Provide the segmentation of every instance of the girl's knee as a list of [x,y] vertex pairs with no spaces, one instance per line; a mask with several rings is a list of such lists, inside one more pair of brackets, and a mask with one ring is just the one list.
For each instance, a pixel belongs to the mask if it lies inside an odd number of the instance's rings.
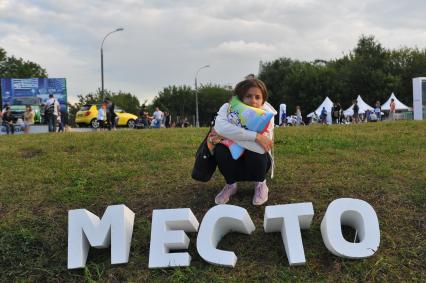
[[214,154],[216,158],[218,161],[220,160],[232,162],[232,156],[228,148],[225,146],[221,144],[217,144],[215,147],[214,152]]

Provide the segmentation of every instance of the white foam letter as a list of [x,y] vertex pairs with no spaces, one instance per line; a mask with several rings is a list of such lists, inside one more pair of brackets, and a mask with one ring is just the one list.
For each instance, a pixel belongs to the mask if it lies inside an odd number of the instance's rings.
[[[343,257],[356,259],[372,256],[378,249],[380,242],[380,234],[378,218],[372,206],[363,200],[347,198],[341,198],[333,201],[328,207],[321,224],[321,232],[324,243],[328,250],[335,255]],[[353,227],[357,232],[360,242],[356,243],[349,242],[345,240],[342,234],[341,225],[345,225]]]
[[97,248],[105,248],[111,246],[111,264],[127,263],[128,261],[132,235],[134,219],[135,214],[128,208],[124,205],[114,205],[107,208],[101,220],[95,215],[85,209],[70,210],[68,213],[68,269],[81,268],[85,267],[86,261],[90,246]]
[[158,268],[180,266],[190,266],[191,256],[187,253],[169,253],[170,250],[183,249],[187,249],[189,244],[189,239],[185,232],[197,232],[199,224],[195,216],[189,208],[182,208],[178,209],[167,209],[155,210],[153,211],[151,231],[151,238],[149,260],[149,268]]
[[216,249],[218,243],[219,243],[223,236],[230,232],[238,232],[248,234],[250,234],[256,229],[246,209],[237,206],[229,205],[217,205],[209,210],[203,218],[197,238],[197,250],[201,257],[209,263],[231,267],[235,266],[237,259],[235,253]]
[[290,265],[302,265],[306,263],[304,252],[303,244],[300,229],[308,229],[312,221],[314,213],[312,203],[299,203],[293,204],[271,206],[267,206],[265,210],[264,223],[264,229],[266,233],[273,232],[281,232],[284,245],[288,260]]

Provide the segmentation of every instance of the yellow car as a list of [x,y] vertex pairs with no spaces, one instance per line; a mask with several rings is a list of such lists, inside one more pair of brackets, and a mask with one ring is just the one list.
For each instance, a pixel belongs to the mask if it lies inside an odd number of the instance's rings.
[[[98,128],[99,124],[97,120],[98,110],[101,106],[101,104],[88,104],[81,107],[80,109],[76,114],[75,122],[79,127],[86,125],[90,126],[93,128]],[[115,112],[118,118],[117,126],[126,126],[130,128],[135,128],[135,123],[138,117],[135,115],[128,113],[121,109],[115,106]]]

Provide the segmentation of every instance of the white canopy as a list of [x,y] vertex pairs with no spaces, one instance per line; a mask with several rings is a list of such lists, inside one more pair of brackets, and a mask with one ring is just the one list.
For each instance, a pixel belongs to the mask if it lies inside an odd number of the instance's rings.
[[284,113],[286,114],[286,104],[282,103],[284,104],[280,104],[279,111],[279,125],[283,124],[282,123],[283,112]]
[[[359,114],[363,114],[368,110],[373,111],[374,109],[366,103],[364,101],[361,97],[362,96],[358,95],[357,100],[356,98],[359,109]],[[344,111],[344,115],[347,116],[352,116],[353,114],[353,103],[349,108]]]
[[392,97],[393,98],[395,103],[395,109],[398,110],[409,110],[409,107],[398,100],[394,94],[395,93],[392,93],[387,101],[381,106],[381,110],[388,111],[390,110],[390,105]]
[[315,111],[308,114],[307,117],[312,117],[314,114],[315,112],[318,116],[318,118],[321,114],[321,112],[322,110],[324,106],[327,112],[327,123],[330,124],[332,123],[332,115],[331,110],[333,106],[333,103],[328,96],[327,96],[322,103]]

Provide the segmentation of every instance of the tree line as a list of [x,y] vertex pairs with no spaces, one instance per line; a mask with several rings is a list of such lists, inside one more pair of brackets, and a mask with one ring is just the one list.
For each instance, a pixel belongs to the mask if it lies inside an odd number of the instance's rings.
[[[315,110],[327,96],[334,102],[339,102],[345,108],[351,106],[353,100],[360,94],[369,105],[374,105],[377,100],[382,104],[387,100],[392,92],[403,102],[408,105],[412,105],[412,78],[426,76],[426,49],[404,47],[397,49],[386,49],[372,36],[363,35],[359,39],[355,48],[340,58],[329,60],[302,61],[284,57],[268,62],[262,63],[258,77],[265,82],[268,88],[269,102],[278,110],[281,103],[286,103],[288,113],[295,113],[296,106],[300,106],[305,115]],[[163,108],[176,115],[195,115],[195,92],[188,86],[170,86],[160,91],[153,101],[153,105]],[[210,121],[212,116],[219,108],[232,94],[230,87],[217,85],[205,85],[200,88],[199,95],[200,123],[206,126]]]
[[282,58],[262,64],[259,76],[266,84],[269,90],[269,100],[276,108],[281,103],[286,103],[288,113],[294,113],[297,105],[301,106],[305,114],[314,111],[327,96],[334,102],[340,102],[345,108],[350,107],[352,100],[361,95],[366,103],[373,105],[377,101],[383,104],[389,97],[392,92],[403,102],[408,105],[412,105],[412,78],[426,75],[426,49],[410,48],[405,47],[394,50],[385,49],[373,36],[361,36],[355,48],[349,53],[340,58],[327,61],[323,60],[316,60],[312,62],[293,60],[289,58]]
[[6,50],[0,47],[0,78],[28,78],[32,77],[37,78],[46,78],[47,74],[46,70],[36,63],[30,61],[26,61],[21,58],[17,58],[14,56],[8,56]]
[[[296,106],[300,106],[305,115],[315,110],[318,105],[328,96],[334,102],[340,102],[344,108],[349,107],[354,99],[360,94],[368,104],[373,105],[377,101],[384,103],[393,91],[402,102],[408,105],[412,105],[412,78],[426,75],[426,49],[403,47],[391,50],[384,47],[372,36],[363,35],[359,39],[354,49],[340,58],[329,60],[302,61],[284,57],[263,63],[258,77],[266,83],[269,91],[269,101],[277,110],[280,103],[285,103],[289,114],[294,113]],[[190,122],[195,115],[195,101],[196,91],[189,85],[170,85],[162,89],[149,104],[145,100],[142,104],[137,97],[130,93],[105,91],[105,96],[110,97],[115,104],[127,112],[138,114],[143,104],[149,112],[153,112],[156,107],[168,112],[174,117],[187,118]],[[228,100],[232,94],[232,87],[212,84],[207,84],[199,87],[198,92],[199,116],[201,125],[208,125],[212,116],[224,102]],[[47,77],[46,70],[37,64],[20,58],[8,57],[4,49],[0,48],[0,77],[12,77],[16,78],[35,77]],[[96,92],[78,96],[78,102],[70,106],[71,118],[81,106],[87,103],[99,103],[101,98],[100,89]]]

